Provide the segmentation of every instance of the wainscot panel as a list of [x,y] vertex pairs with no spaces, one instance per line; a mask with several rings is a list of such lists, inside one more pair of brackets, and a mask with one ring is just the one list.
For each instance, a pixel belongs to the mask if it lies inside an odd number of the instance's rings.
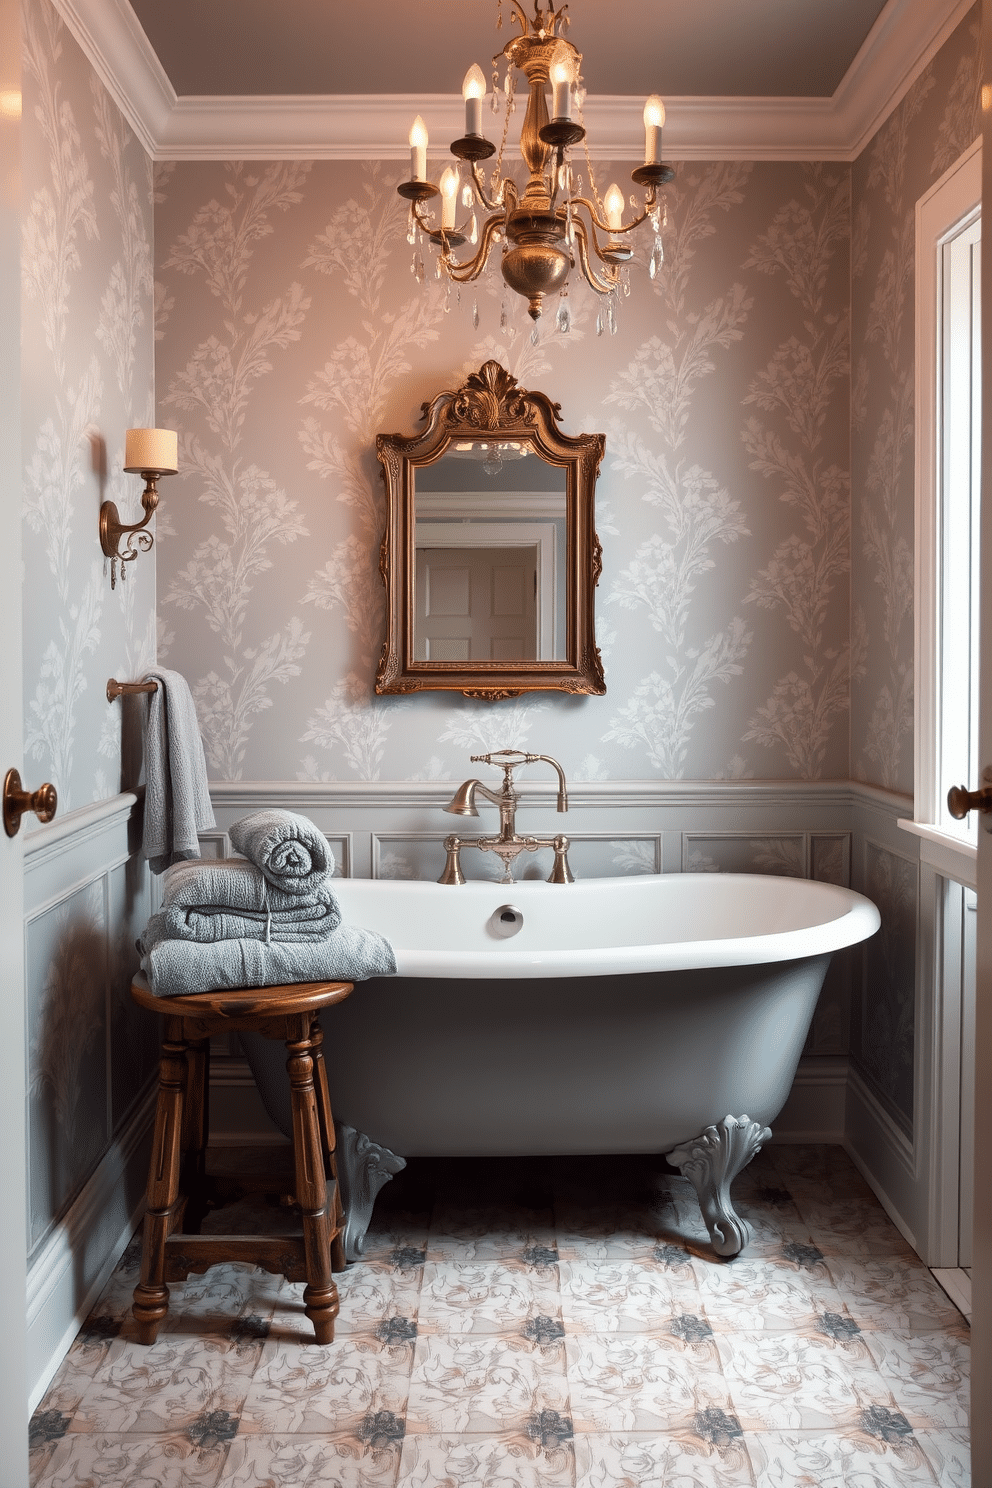
[[28,1108],[27,1172],[30,1222],[28,1268],[29,1392],[33,1408],[134,1230],[142,1205],[147,1168],[152,1079],[157,1066],[159,1031],[152,1019],[138,1013],[127,992],[138,961],[134,942],[153,907],[149,875],[137,852],[135,794],[128,793],[66,815],[28,834],[25,845],[25,929]]

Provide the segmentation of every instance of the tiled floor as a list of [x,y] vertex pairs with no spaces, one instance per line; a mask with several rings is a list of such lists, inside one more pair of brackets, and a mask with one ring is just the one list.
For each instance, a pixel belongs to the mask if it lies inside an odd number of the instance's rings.
[[138,1253],[132,1245],[34,1417],[34,1488],[202,1488],[221,1483],[244,1488],[381,1488],[398,1483],[417,1488],[786,1488],[963,1488],[968,1483],[967,1406],[968,1325],[897,1232],[839,1148],[771,1146],[738,1179],[733,1192],[756,1234],[746,1253],[730,1263],[714,1260],[691,1187],[659,1159],[416,1161],[383,1192],[365,1260],[339,1279],[342,1301],[335,1344],[325,1349],[309,1343],[299,1287],[244,1267],[220,1267],[173,1290],[173,1307],[153,1348],[137,1346],[128,1312]]

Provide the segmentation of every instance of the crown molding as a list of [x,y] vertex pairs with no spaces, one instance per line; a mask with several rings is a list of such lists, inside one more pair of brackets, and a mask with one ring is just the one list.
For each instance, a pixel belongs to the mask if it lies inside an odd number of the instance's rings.
[[[390,95],[177,97],[127,0],[53,0],[59,12],[150,156],[157,160],[280,159],[401,160],[407,157],[406,139],[410,120],[419,111],[435,141],[456,137],[464,127],[461,99],[446,95]],[[671,160],[854,160],[972,6],[971,0],[889,0],[835,93],[831,98],[679,97],[666,99],[665,155]],[[642,101],[628,96],[599,96],[586,99],[585,114],[593,159],[635,159],[630,145],[642,137]]]

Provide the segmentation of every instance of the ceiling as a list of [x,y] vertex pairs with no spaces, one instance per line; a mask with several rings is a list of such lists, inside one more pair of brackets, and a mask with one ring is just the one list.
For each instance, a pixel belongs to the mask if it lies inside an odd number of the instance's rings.
[[[504,27],[496,31],[496,0],[231,0],[53,0],[148,153],[155,159],[402,159],[413,114],[422,113],[430,132],[432,152],[462,132],[461,80],[472,61],[490,73],[489,61],[517,31],[510,0],[502,0]],[[570,39],[582,54],[589,150],[593,158],[631,159],[643,141],[642,98],[655,91],[666,100],[665,153],[671,159],[853,160],[975,0],[569,0]],[[536,0],[521,0],[530,15]]]
[[[489,59],[520,31],[507,0],[502,0],[504,27],[497,31],[497,0],[390,0],[376,7],[353,0],[169,0],[129,0],[177,95],[459,94],[466,67],[477,60],[488,74]],[[587,89],[596,95],[829,96],[835,92],[884,6],[883,0],[627,0],[569,0],[569,39],[583,54]]]

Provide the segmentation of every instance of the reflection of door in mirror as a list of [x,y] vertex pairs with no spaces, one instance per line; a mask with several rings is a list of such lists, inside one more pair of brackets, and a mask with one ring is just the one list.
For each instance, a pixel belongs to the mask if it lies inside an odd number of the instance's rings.
[[413,657],[420,662],[556,661],[565,659],[566,478],[564,469],[540,459],[521,441],[488,442],[458,440],[439,461],[416,471]]
[[537,548],[430,548],[417,545],[416,659],[449,661],[506,660],[534,660],[537,653],[536,616]]

